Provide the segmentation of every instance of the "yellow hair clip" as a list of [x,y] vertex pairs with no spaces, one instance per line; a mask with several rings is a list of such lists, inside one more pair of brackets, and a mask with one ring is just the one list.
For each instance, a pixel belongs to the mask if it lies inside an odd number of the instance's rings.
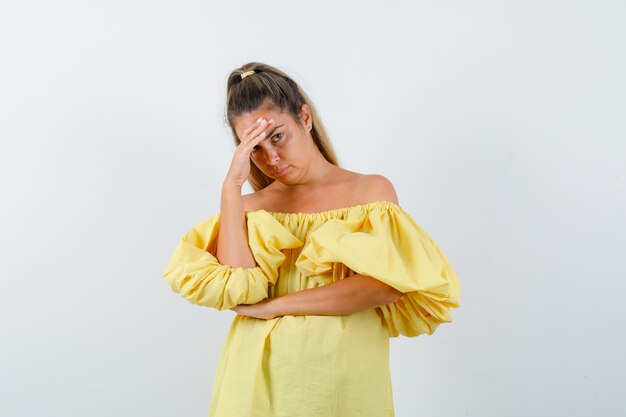
[[241,74],[241,78],[242,80],[247,76],[254,74],[255,72],[254,70],[250,70],[248,71],[247,71]]

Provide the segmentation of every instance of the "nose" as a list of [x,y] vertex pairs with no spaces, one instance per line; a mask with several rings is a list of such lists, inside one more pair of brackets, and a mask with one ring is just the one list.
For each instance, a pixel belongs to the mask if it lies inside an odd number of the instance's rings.
[[270,148],[266,150],[265,155],[266,163],[271,166],[276,165],[280,159],[276,150],[270,147]]

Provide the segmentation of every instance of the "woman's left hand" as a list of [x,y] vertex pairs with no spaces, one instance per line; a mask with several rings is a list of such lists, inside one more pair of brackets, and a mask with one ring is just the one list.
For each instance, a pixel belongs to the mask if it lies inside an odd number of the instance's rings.
[[255,304],[248,305],[242,304],[229,309],[238,313],[238,314],[256,318],[260,319],[264,319],[268,320],[277,317],[279,314],[276,313],[273,308],[272,299],[268,298],[261,301]]

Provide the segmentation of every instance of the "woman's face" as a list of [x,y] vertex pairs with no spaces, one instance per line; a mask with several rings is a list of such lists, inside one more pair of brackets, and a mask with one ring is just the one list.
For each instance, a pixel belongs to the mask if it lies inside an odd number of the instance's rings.
[[234,125],[237,136],[241,141],[243,132],[252,124],[256,123],[257,119],[262,118],[268,121],[273,118],[274,123],[266,128],[266,137],[253,150],[250,155],[252,162],[267,176],[284,183],[293,183],[305,173],[309,164],[312,154],[316,147],[313,142],[310,132],[306,127],[311,125],[311,115],[306,103],[301,110],[301,117],[304,127],[296,122],[287,112],[283,113],[262,105],[257,110],[243,114],[236,119]]

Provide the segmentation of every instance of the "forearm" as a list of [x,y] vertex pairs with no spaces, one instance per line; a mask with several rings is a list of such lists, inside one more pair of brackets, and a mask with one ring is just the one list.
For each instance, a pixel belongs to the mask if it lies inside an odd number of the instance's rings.
[[356,274],[323,286],[291,293],[271,300],[273,310],[278,316],[283,315],[338,315],[349,314],[370,309],[393,302],[403,293],[374,278],[360,274]]
[[220,223],[216,257],[220,263],[233,267],[255,267],[256,263],[248,244],[245,214],[243,204],[243,200],[241,194],[241,190],[235,186],[225,184],[222,188],[220,215]]

